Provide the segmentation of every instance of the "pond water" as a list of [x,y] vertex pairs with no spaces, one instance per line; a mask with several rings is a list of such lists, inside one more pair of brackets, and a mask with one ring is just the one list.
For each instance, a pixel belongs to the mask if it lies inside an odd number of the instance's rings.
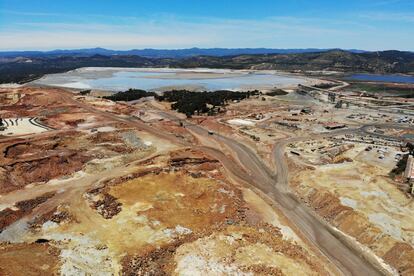
[[414,76],[398,75],[391,74],[391,75],[368,74],[355,74],[350,76],[346,79],[351,80],[369,81],[384,82],[407,83],[414,83]]
[[227,69],[195,69],[139,68],[81,68],[69,72],[58,74],[51,74],[31,83],[37,84],[82,89],[97,89],[111,91],[122,91],[131,88],[160,91],[171,89],[179,89],[202,90],[210,91],[223,89],[234,90],[269,89],[276,87],[290,87],[299,84],[307,84],[311,80],[295,76],[269,71],[225,70]]

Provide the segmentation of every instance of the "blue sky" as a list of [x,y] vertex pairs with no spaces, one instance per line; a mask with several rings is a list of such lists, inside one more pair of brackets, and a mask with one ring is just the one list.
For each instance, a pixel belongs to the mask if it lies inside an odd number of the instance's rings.
[[318,0],[258,0],[254,1],[240,0],[203,0],[153,0],[149,1],[127,0],[120,1],[104,0],[0,0],[0,50],[47,50],[61,48],[69,49],[78,48],[103,47],[115,49],[150,48],[225,47],[238,48],[244,47],[293,48],[334,48],[376,50],[393,49],[414,51],[414,0],[408,0]]

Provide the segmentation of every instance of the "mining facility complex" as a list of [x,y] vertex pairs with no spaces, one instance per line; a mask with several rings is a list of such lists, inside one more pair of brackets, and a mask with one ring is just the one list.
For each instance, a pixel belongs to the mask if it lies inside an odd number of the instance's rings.
[[[412,98],[370,94],[339,78],[296,74],[292,78],[303,78],[302,83],[254,90],[197,92],[175,89],[159,91],[130,90],[117,93],[94,88],[86,89],[29,84],[0,87],[0,275],[11,275],[306,275],[414,275],[414,257],[414,102]],[[211,79],[210,72],[176,73],[190,74],[193,79]]]

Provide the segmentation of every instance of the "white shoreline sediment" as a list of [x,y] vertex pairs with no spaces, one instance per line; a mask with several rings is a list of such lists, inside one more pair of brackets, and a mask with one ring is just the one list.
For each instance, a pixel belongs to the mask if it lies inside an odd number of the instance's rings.
[[[28,84],[41,85],[76,89],[92,89],[108,91],[115,91],[126,90],[130,88],[142,89],[152,91],[165,91],[165,88],[184,89],[187,87],[198,87],[202,90],[210,91],[223,89],[228,90],[270,90],[274,88],[292,88],[300,84],[312,85],[321,82],[321,80],[273,70],[244,70],[222,69],[197,68],[189,69],[163,68],[126,68],[104,67],[84,67],[63,73],[46,75],[43,77]],[[133,72],[137,73],[136,77]]]

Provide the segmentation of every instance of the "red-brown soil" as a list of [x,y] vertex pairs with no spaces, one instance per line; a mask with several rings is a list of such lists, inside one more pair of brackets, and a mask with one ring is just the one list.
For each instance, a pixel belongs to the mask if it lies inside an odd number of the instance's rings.
[[58,275],[60,264],[59,258],[60,250],[50,244],[44,243],[40,244],[35,243],[31,244],[0,244],[0,275],[15,276],[27,276],[50,275]]
[[0,212],[0,234],[3,230],[3,229],[15,222],[24,216],[31,213],[34,208],[43,203],[55,195],[54,193],[48,193],[36,198],[18,202],[15,205],[16,209],[7,208],[1,211]]

